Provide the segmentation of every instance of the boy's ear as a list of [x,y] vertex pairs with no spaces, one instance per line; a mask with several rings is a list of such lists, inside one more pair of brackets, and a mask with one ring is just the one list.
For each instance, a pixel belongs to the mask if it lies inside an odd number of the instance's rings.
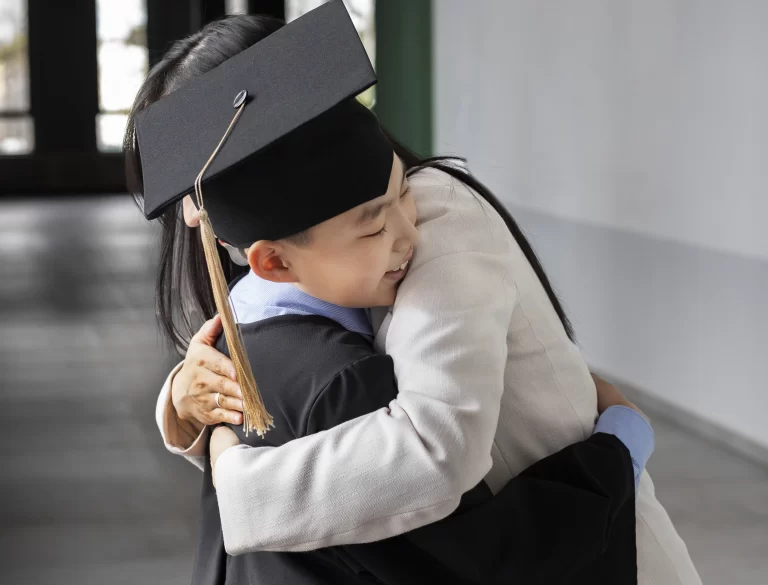
[[268,281],[282,283],[288,283],[299,282],[295,276],[284,256],[284,249],[278,242],[261,240],[251,245],[247,252],[248,263],[252,271],[261,278]]

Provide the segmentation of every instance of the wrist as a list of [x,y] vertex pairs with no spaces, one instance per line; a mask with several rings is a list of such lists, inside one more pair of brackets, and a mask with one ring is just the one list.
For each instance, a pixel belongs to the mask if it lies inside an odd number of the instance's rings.
[[187,419],[185,420],[179,419],[179,423],[184,427],[186,431],[191,437],[196,438],[202,432],[206,425],[205,424],[193,419]]
[[195,420],[184,420],[178,412],[173,400],[171,392],[168,392],[168,396],[165,403],[163,416],[162,431],[164,439],[167,445],[176,449],[185,450],[190,449],[197,441],[206,426]]
[[186,422],[190,419],[181,406],[181,398],[184,396],[179,396],[178,392],[181,387],[181,383],[183,382],[183,366],[173,377],[171,381],[171,396],[170,405],[177,420]]
[[181,419],[173,406],[171,405],[172,412],[170,413],[173,418],[176,431],[174,436],[176,445],[183,448],[189,448],[200,435],[206,425],[193,419]]
[[183,365],[182,369],[177,372],[171,380],[171,399],[169,403],[170,413],[176,422],[177,426],[187,433],[191,437],[197,437],[206,425],[195,418],[185,409],[181,407],[184,394],[177,394],[190,384],[183,375]]

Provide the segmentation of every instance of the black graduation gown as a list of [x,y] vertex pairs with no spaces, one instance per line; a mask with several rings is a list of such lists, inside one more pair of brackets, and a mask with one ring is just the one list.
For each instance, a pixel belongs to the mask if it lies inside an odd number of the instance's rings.
[[[460,584],[517,584],[620,585],[636,583],[636,564],[634,483],[631,459],[625,446],[613,436],[601,434],[571,446],[529,467],[494,497],[484,481],[464,496],[458,509],[446,519],[400,536],[373,543],[327,548],[305,553],[256,552],[232,557],[224,550],[218,506],[207,456],[201,498],[201,512],[192,583],[196,585],[244,585],[248,584],[333,585],[380,583],[389,585]],[[321,316],[285,315],[242,326],[243,337],[266,407],[275,419],[275,427],[261,440],[255,433],[246,438],[240,426],[231,426],[243,443],[255,446],[277,446],[299,437],[324,430],[387,405],[397,394],[392,358],[376,353],[368,340]],[[216,348],[227,352],[222,338]]]

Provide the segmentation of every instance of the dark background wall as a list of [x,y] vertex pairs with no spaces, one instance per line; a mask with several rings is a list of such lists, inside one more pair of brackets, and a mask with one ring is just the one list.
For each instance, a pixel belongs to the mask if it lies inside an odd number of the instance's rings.
[[[0,156],[0,194],[55,193],[94,193],[119,192],[124,190],[122,158],[119,153],[99,152],[96,142],[96,116],[99,111],[98,96],[96,21],[96,0],[72,2],[52,2],[48,0],[28,0],[28,31],[30,94],[30,114],[34,120],[34,151],[28,155]],[[147,44],[151,64],[156,63],[170,43],[197,30],[205,24],[225,14],[225,0],[147,0]],[[284,0],[249,0],[249,12],[273,14],[280,17],[284,15]]]
[[432,153],[432,2],[423,0],[387,0],[377,2],[375,15],[377,52],[376,67],[378,78],[376,112],[382,122],[396,138],[409,146],[417,153],[427,156]]
[[[119,152],[101,152],[97,145],[96,117],[99,112],[97,56],[97,1],[51,2],[47,0],[28,0],[29,113],[34,121],[34,150],[26,155],[0,155],[0,195],[117,193],[125,191],[122,158]],[[419,153],[431,154],[432,123],[431,114],[431,0],[388,0],[376,3],[377,70],[380,78],[375,109],[383,124],[397,137]],[[207,23],[225,15],[225,0],[147,0],[146,42],[150,67],[158,61],[172,42],[197,30]],[[248,12],[284,17],[286,3],[282,0],[248,0]],[[17,118],[20,112],[0,112],[0,118]]]

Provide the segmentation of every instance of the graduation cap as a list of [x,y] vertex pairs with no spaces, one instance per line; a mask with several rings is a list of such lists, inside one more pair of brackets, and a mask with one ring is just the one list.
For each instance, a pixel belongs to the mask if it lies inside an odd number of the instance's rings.
[[353,97],[376,83],[376,76],[353,23],[341,0],[335,0],[307,13],[143,110],[135,117],[144,186],[144,213],[148,220],[158,217],[168,206],[194,191],[194,182],[238,111],[240,117],[201,179],[206,205],[217,237],[233,246],[245,247],[260,239],[275,240],[295,234],[386,193],[394,153],[375,116]]
[[333,0],[291,22],[245,50],[146,108],[136,116],[136,131],[142,166],[145,217],[152,219],[190,193],[200,211],[200,227],[217,309],[221,315],[224,332],[244,398],[244,428],[262,434],[273,424],[259,394],[228,299],[228,287],[219,260],[216,239],[241,248],[263,239],[275,240],[293,235],[386,193],[394,155],[392,147],[372,113],[354,98],[376,82],[376,77],[356,29],[341,0]]

